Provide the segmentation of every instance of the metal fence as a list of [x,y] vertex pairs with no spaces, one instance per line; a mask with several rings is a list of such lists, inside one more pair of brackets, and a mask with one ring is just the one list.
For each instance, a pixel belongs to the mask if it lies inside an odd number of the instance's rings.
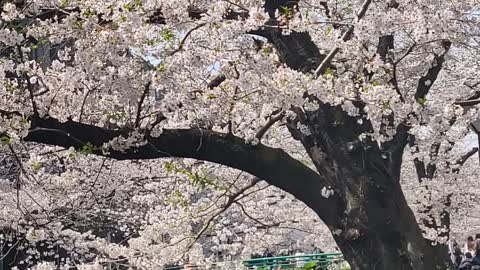
[[222,269],[237,270],[349,270],[350,268],[347,262],[343,259],[343,255],[340,253],[322,253],[318,254],[304,254],[292,256],[285,256],[261,258],[252,259],[241,261],[236,261],[220,262],[209,265],[187,265],[165,268],[165,270],[218,270]]

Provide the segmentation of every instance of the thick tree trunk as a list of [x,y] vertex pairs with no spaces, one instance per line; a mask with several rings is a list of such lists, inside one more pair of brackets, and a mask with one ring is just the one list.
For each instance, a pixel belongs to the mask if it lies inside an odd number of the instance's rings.
[[[410,269],[423,270],[448,269],[449,264],[446,246],[433,246],[424,238],[415,218],[404,197],[398,180],[407,127],[391,143],[388,151],[380,150],[375,141],[360,142],[358,136],[372,132],[371,123],[365,118],[348,117],[340,108],[333,108],[319,101],[320,110],[305,116],[300,108],[297,121],[292,126],[292,135],[301,140],[316,166],[319,175],[281,150],[259,145],[255,147],[230,134],[221,134],[205,130],[167,130],[158,138],[146,136],[147,144],[124,151],[103,151],[102,146],[117,136],[129,136],[127,131],[109,130],[72,121],[62,123],[53,118],[33,116],[30,133],[24,140],[80,149],[87,143],[94,146],[92,153],[118,159],[146,159],[166,157],[187,157],[215,162],[251,173],[292,194],[312,208],[330,228],[336,241],[354,270],[383,270]],[[292,33],[286,36],[273,26],[250,32],[266,37],[274,46],[283,62],[292,69],[306,73],[314,70],[325,58],[307,33]],[[442,68],[444,57],[450,46],[450,42],[444,42],[445,54],[435,55],[435,63],[419,81],[415,95],[416,99],[425,97]],[[275,25],[274,12],[285,6],[294,9],[298,1],[265,1],[265,8],[271,17],[269,23]],[[387,55],[393,47],[394,35],[380,38],[377,52],[383,61],[393,61]],[[312,130],[312,136],[299,134],[296,125],[299,120]],[[329,184],[336,194],[328,198],[322,197],[319,192]],[[24,117],[19,113],[0,110],[0,115]],[[38,57],[49,53],[48,48],[41,48],[36,53]],[[361,111],[362,103],[358,100],[355,105]],[[41,61],[44,67],[49,65],[50,61]],[[51,16],[51,12],[44,12],[42,16]],[[153,15],[162,17],[160,10]],[[399,4],[394,1],[393,8],[397,8]],[[391,83],[396,87],[396,81],[392,79]],[[388,160],[382,157],[388,153]],[[161,17],[159,23],[165,23]]]
[[[117,136],[123,135],[122,131],[109,130],[72,121],[62,123],[53,118],[47,117],[43,119],[37,118],[32,120],[29,135],[23,140],[79,149],[87,142],[95,146],[91,153],[117,159],[149,159],[170,156],[193,158],[215,162],[247,171],[292,194],[312,208],[329,227],[338,245],[354,270],[405,270],[447,270],[449,264],[447,250],[444,246],[434,247],[424,238],[415,218],[404,197],[398,180],[400,172],[398,168],[390,168],[390,163],[401,167],[401,162],[384,158],[376,143],[365,142],[365,146],[357,151],[351,147],[351,141],[356,135],[349,139],[347,130],[355,130],[353,123],[346,123],[345,128],[337,130],[322,128],[321,121],[317,128],[312,124],[312,135],[300,137],[320,174],[317,174],[309,168],[279,149],[270,148],[263,145],[251,146],[235,136],[223,136],[212,131],[184,130],[166,130],[159,138],[147,138],[149,144],[131,148],[123,152],[113,151],[105,152],[100,150],[102,145]],[[322,196],[321,191],[329,186],[335,191],[332,196]],[[0,110],[0,114],[7,116],[19,114],[14,112],[5,112]],[[324,115],[327,123],[333,123],[328,115]],[[319,134],[327,129],[329,134]],[[199,141],[202,147],[198,149]]]
[[[346,259],[354,270],[420,270],[451,269],[446,245],[433,246],[431,242],[423,237],[417,221],[404,196],[399,180],[403,149],[401,140],[393,140],[389,146],[381,145],[370,139],[358,139],[360,134],[369,132],[371,128],[369,123],[359,122],[357,118],[349,116],[339,108],[320,103],[320,108],[314,112],[298,112],[298,118],[289,124],[292,135],[302,142],[320,174],[326,176],[335,194],[330,199],[335,201],[337,212],[333,223],[326,222]],[[308,126],[311,133],[301,133],[295,128],[298,122]]]
[[[403,151],[407,141],[409,127],[402,124],[394,126],[394,113],[384,116],[382,129],[395,128],[398,133],[392,140],[379,144],[371,138],[365,138],[366,134],[372,134],[373,128],[363,109],[366,104],[359,99],[354,104],[360,112],[360,116],[352,117],[340,108],[322,102],[319,97],[305,93],[305,97],[318,104],[320,108],[313,112],[306,111],[299,107],[293,108],[298,118],[289,121],[289,129],[293,136],[304,145],[320,175],[324,177],[336,195],[329,198],[336,204],[335,222],[331,223],[324,219],[325,215],[324,207],[316,211],[330,228],[336,241],[353,269],[363,270],[384,269],[392,270],[401,269],[423,270],[450,269],[446,246],[432,246],[431,242],[425,239],[414,215],[405,199],[399,182]],[[284,35],[280,32],[270,30],[254,31],[254,33],[265,37],[274,45],[282,61],[291,68],[301,72],[310,72],[325,58],[312,41],[308,33]],[[443,54],[435,55],[436,63],[420,78],[415,94],[416,99],[425,97],[442,69],[442,65],[451,43],[447,41],[441,43],[445,50]],[[391,51],[394,47],[394,35],[387,35],[379,38],[377,53],[383,61],[393,63],[395,58]],[[401,101],[405,101],[398,89],[397,80],[393,77],[390,82],[397,90]],[[308,127],[309,132],[299,132],[298,123]],[[398,8],[399,4],[393,1],[388,8]],[[367,82],[371,73],[364,69]],[[449,216],[445,215],[443,222],[449,222]],[[266,8],[279,8],[269,6],[267,1]],[[426,84],[427,79],[432,83]]]
[[345,197],[345,201],[343,213],[339,213],[336,225],[328,224],[335,240],[353,270],[419,270],[452,269],[448,255],[447,247],[443,245],[433,246],[431,242],[422,236],[422,232],[413,213],[404,198],[400,185],[396,184],[391,189],[380,196],[374,190],[369,188],[363,193],[365,200],[360,200],[354,195]]
[[[446,245],[432,246],[430,241],[423,238],[422,233],[412,212],[406,202],[399,184],[381,199],[386,203],[380,207],[374,197],[370,199],[363,211],[366,217],[363,222],[357,217],[346,214],[340,222],[344,224],[340,231],[334,232],[334,238],[353,270],[422,270],[449,269],[450,264]],[[358,223],[350,223],[349,220],[357,220]]]

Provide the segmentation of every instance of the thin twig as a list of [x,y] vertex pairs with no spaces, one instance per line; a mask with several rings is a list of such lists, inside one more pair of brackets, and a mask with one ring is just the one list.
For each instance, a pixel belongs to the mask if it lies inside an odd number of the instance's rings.
[[[261,227],[257,227],[257,228],[264,229],[275,228],[279,229],[283,229],[294,230],[315,235],[320,235],[320,234],[298,228],[287,226],[281,226],[281,224],[286,222],[287,221],[272,223],[274,224],[266,224],[254,217],[249,214],[248,213],[243,205],[237,201],[234,203],[237,204],[240,208],[245,216],[257,223],[261,225]],[[294,220],[291,221],[294,222]]]
[[148,81],[144,87],[144,90],[141,96],[138,104],[137,109],[136,117],[134,126],[139,129],[141,117],[141,111],[143,103],[150,90],[151,81],[149,81],[149,83]]
[[249,11],[250,10],[245,7],[239,4],[232,2],[228,0],[223,0],[223,1],[235,6],[239,8],[244,11],[249,12]]
[[206,23],[202,23],[197,25],[188,31],[180,42],[178,47],[167,55],[171,56],[178,52],[182,50],[185,43],[187,39],[192,33],[194,31],[206,25]]
[[255,136],[260,142],[262,138],[265,134],[275,123],[279,121],[285,116],[285,112],[284,111],[280,111],[278,114],[274,115],[271,116],[269,120],[263,127],[259,129]]
[[400,57],[397,61],[395,61],[393,65],[395,66],[399,64],[404,58],[410,54],[417,45],[415,42],[413,45],[409,47],[409,48],[404,55]]
[[96,88],[97,87],[91,88],[90,89],[87,85],[86,87],[88,88],[87,93],[86,93],[82,102],[81,109],[80,107],[79,120],[78,120],[81,124],[82,120],[84,109],[86,102],[87,99],[91,92],[93,92]]
[[[341,37],[341,41],[344,42],[350,39],[352,32],[353,34],[354,27],[354,23],[360,21],[363,17],[372,1],[373,0],[365,0],[363,3],[361,8],[359,12],[358,12],[354,22]],[[326,69],[327,67],[335,56],[339,51],[340,49],[338,45],[332,49],[322,62],[317,68],[314,73],[315,77],[319,77]]]
[[216,213],[209,218],[206,223],[196,236],[195,236],[193,241],[189,243],[185,251],[186,252],[188,252],[198,240],[205,232],[210,226],[211,222],[221,214],[227,210],[230,206],[236,202],[236,198],[243,194],[243,193],[257,184],[260,180],[260,179],[256,177],[251,180],[249,184],[244,187],[237,192],[230,196],[228,200],[224,206]]
[[[25,71],[23,74],[24,79],[26,82],[30,97],[32,105],[32,110],[34,115],[37,116],[39,115],[38,110],[34,97],[33,89],[33,85],[31,84],[30,79]],[[18,45],[17,48],[19,54],[20,60],[23,64],[24,61],[23,54],[23,52],[20,45]]]
[[[28,178],[28,174],[25,168],[24,167],[22,162],[20,158],[15,151],[11,145],[8,145],[9,149],[17,162],[21,172],[17,175],[16,186],[17,207],[20,211],[20,194],[21,184],[20,173],[22,173]],[[28,195],[33,202],[39,206],[43,211],[47,217],[48,218],[50,218],[47,210],[34,198],[25,190],[24,189],[24,193]],[[39,180],[35,182],[39,183]]]
[[3,262],[4,264],[3,259],[7,257],[14,248],[19,244],[20,240],[17,240],[14,244],[10,246],[10,247],[6,252],[5,254],[4,252],[2,257],[0,257],[0,261],[3,265]]

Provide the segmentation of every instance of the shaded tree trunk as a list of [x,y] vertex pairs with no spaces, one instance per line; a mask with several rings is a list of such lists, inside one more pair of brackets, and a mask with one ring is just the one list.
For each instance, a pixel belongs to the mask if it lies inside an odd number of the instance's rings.
[[[413,270],[450,269],[447,247],[443,245],[433,246],[431,242],[422,236],[422,232],[412,211],[408,205],[399,182],[405,134],[400,130],[394,139],[387,144],[381,145],[367,137],[359,140],[359,135],[371,130],[371,124],[367,121],[358,121],[362,116],[352,117],[348,115],[339,107],[334,107],[317,100],[321,107],[316,112],[304,112],[297,109],[297,118],[288,124],[293,137],[301,141],[314,163],[318,172],[326,177],[334,194],[330,199],[335,201],[337,212],[333,223],[327,223],[338,245],[353,269],[360,270],[388,269],[393,270]],[[298,122],[309,127],[310,131],[305,134],[296,129]]]
[[[128,131],[110,130],[72,121],[63,123],[51,117],[42,118],[32,117],[30,134],[23,140],[65,147],[73,147],[80,150],[87,143],[94,146],[91,154],[101,155],[120,160],[131,159],[150,159],[174,156],[199,159],[218,163],[253,174],[273,185],[290,193],[314,210],[331,231],[338,245],[354,270],[386,269],[393,270],[413,269],[417,270],[448,269],[448,254],[445,246],[434,247],[424,238],[415,218],[404,197],[399,181],[400,170],[394,166],[401,166],[401,161],[394,159],[398,154],[393,146],[386,151],[380,149],[375,141],[354,142],[352,134],[359,129],[368,128],[358,124],[353,125],[356,119],[342,116],[345,125],[333,127],[329,124],[335,108],[322,106],[324,110],[320,110],[300,121],[308,124],[312,131],[310,135],[299,134],[296,130],[291,130],[294,137],[300,139],[317,168],[318,174],[280,149],[271,148],[261,144],[254,146],[233,135],[226,135],[207,130],[165,130],[159,138],[146,136],[147,144],[121,151],[101,151],[103,144],[118,136],[128,136]],[[18,113],[1,111],[0,114],[9,117]],[[333,194],[325,194],[328,189],[333,190]]]
[[[361,117],[349,117],[340,107],[333,107],[316,100],[320,107],[318,111],[305,113],[298,108],[297,119],[290,122],[289,127],[293,137],[301,141],[314,163],[318,174],[291,157],[284,151],[262,145],[253,146],[230,134],[222,134],[207,130],[166,130],[157,139],[145,134],[147,144],[121,152],[112,150],[107,153],[101,149],[104,144],[119,136],[128,137],[128,130],[109,130],[73,121],[62,123],[48,115],[41,118],[37,115],[32,116],[31,129],[24,141],[29,141],[79,149],[88,144],[94,147],[91,153],[117,159],[149,159],[167,157],[183,157],[211,161],[248,172],[290,193],[314,210],[330,229],[336,242],[354,270],[420,270],[449,269],[449,261],[446,246],[433,246],[424,238],[416,220],[404,197],[399,181],[403,150],[407,140],[405,126],[396,127],[398,132],[393,140],[380,146],[369,139],[359,140],[359,135],[371,132],[371,124]],[[283,35],[281,31],[265,28],[250,33],[266,37],[275,47],[282,61],[291,68],[306,73],[312,71],[325,59],[307,33],[294,33]],[[442,67],[443,54],[436,57],[437,64],[419,82],[415,98],[425,97]],[[378,51],[383,61],[388,61],[387,55],[393,44],[393,35],[380,40]],[[278,7],[285,5],[286,1],[267,1],[265,7],[271,17],[270,24],[275,24],[273,15]],[[297,122],[310,128],[311,134],[302,134],[297,128]],[[3,117],[23,116],[19,113],[0,111]],[[334,193],[328,197],[325,192],[331,189]],[[46,54],[46,50],[39,50],[38,54]],[[359,102],[356,106],[361,109],[363,105]],[[293,9],[296,1],[291,1]],[[425,84],[426,79],[432,83]]]
[[[311,132],[307,135],[290,127],[291,134],[301,141],[315,165],[317,173],[280,149],[271,148],[261,144],[254,146],[233,135],[225,135],[207,130],[165,130],[159,138],[146,136],[147,144],[121,151],[102,151],[102,145],[118,136],[128,136],[128,131],[110,130],[72,121],[63,123],[51,117],[42,118],[32,117],[30,134],[23,140],[66,147],[73,147],[80,150],[87,143],[94,146],[91,154],[101,155],[120,160],[131,159],[150,159],[175,156],[211,161],[248,172],[290,193],[314,210],[331,231],[338,245],[353,269],[360,270],[385,269],[394,270],[413,269],[417,270],[448,269],[448,255],[446,246],[433,246],[424,238],[417,222],[405,199],[399,182],[402,146],[397,148],[393,145],[381,148],[377,143],[369,140],[359,141],[356,134],[370,128],[368,123],[358,124],[357,118],[346,115],[338,108],[323,104],[318,111],[302,114],[288,126],[297,126],[295,121],[300,121],[309,127]],[[392,142],[402,142],[402,132],[399,132]],[[0,110],[0,114],[7,117],[18,114]],[[333,194],[325,192],[332,189]]]
[[[430,242],[424,238],[415,218],[411,210],[408,206],[399,185],[395,185],[390,190],[380,197],[372,187],[365,196],[369,201],[356,205],[352,205],[353,209],[343,215],[339,221],[341,233],[338,229],[333,231],[335,240],[353,269],[364,270],[386,269],[399,270],[409,270],[448,269],[449,263],[446,246],[432,246]],[[353,198],[346,197],[347,202]]]
[[[358,117],[349,116],[342,108],[329,105],[324,103],[316,97],[305,93],[305,97],[319,105],[319,109],[313,112],[306,112],[301,108],[293,108],[297,116],[295,120],[290,120],[288,126],[293,137],[301,141],[311,158],[319,174],[325,177],[329,188],[335,192],[330,199],[334,201],[336,212],[333,224],[324,220],[324,211],[316,211],[329,227],[335,240],[353,269],[363,270],[384,269],[394,270],[413,269],[423,270],[438,269],[450,269],[447,247],[443,245],[434,245],[422,236],[422,232],[412,211],[407,203],[399,182],[404,148],[408,140],[408,126],[401,124],[395,127],[393,113],[385,116],[383,129],[394,128],[398,131],[392,140],[380,144],[368,137],[360,138],[363,134],[369,134],[374,130],[363,109],[366,104],[359,100],[352,104],[361,111]],[[266,37],[276,49],[282,62],[291,68],[300,72],[309,73],[325,59],[307,33],[284,35],[277,31],[265,29],[254,33]],[[432,86],[424,83],[427,79],[433,83],[442,69],[444,58],[451,44],[448,40],[441,43],[445,51],[441,54],[434,56],[437,62],[419,81],[414,98],[423,98],[429,91]],[[391,52],[394,45],[394,35],[380,36],[376,54],[384,61],[394,64],[394,56]],[[390,82],[394,87],[402,102],[404,101],[394,76]],[[298,123],[308,127],[309,131],[306,135],[298,129]],[[439,222],[449,222],[448,211]],[[372,75],[368,71],[364,71],[367,81]],[[399,4],[392,0],[392,8],[397,8]],[[326,195],[317,189],[318,196]],[[325,63],[334,69],[330,63]]]

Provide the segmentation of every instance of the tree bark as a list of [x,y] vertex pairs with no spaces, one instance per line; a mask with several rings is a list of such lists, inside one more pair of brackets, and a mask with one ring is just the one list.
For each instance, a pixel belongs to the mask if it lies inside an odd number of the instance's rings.
[[[121,151],[102,149],[102,145],[116,137],[129,135],[126,131],[110,130],[86,124],[70,121],[63,123],[51,117],[43,118],[33,118],[29,135],[23,140],[65,147],[73,147],[80,150],[86,145],[90,145],[91,153],[121,160],[130,159],[146,159],[172,157],[183,157],[211,161],[248,172],[292,194],[316,212],[330,229],[338,245],[353,269],[360,270],[386,269],[393,270],[413,269],[418,270],[447,269],[448,261],[447,250],[445,246],[434,247],[423,237],[416,220],[404,197],[397,177],[391,175],[388,171],[377,168],[381,165],[365,165],[357,159],[368,157],[370,163],[381,160],[379,149],[361,150],[363,154],[352,152],[348,156],[342,147],[337,147],[337,154],[331,159],[319,154],[320,149],[313,144],[308,144],[314,141],[321,146],[320,135],[314,132],[315,137],[301,137],[320,174],[318,174],[280,149],[271,148],[261,144],[255,146],[247,144],[239,138],[206,130],[167,130],[159,137],[146,137],[146,144]],[[322,189],[331,186],[335,193],[326,199],[322,194]],[[16,115],[15,113],[0,111],[5,117]],[[332,141],[330,147],[334,147],[337,142]]]
[[[197,129],[165,129],[159,137],[145,136],[141,141],[140,145],[121,150],[114,150],[103,146],[115,138],[130,136],[128,130],[111,130],[70,120],[66,122],[61,122],[47,115],[43,117],[31,116],[31,124],[29,134],[23,139],[27,141],[59,146],[67,148],[72,147],[82,152],[88,147],[88,154],[99,155],[119,160],[134,160],[164,158],[174,157],[189,158],[213,162],[244,171],[256,176],[272,185],[289,192],[308,206],[315,209],[322,220],[328,224],[332,224],[338,212],[336,201],[340,197],[336,196],[328,198],[319,196],[319,192],[329,184],[324,176],[320,175],[301,162],[293,158],[282,149],[269,147],[262,144],[254,145],[247,143],[242,139],[230,134],[223,134],[209,130]],[[7,117],[20,116],[18,112],[8,112],[0,109],[0,116]]]
[[[383,269],[396,270],[414,270],[449,269],[449,261],[447,247],[443,245],[433,246],[429,240],[425,239],[414,215],[407,203],[399,182],[401,161],[404,141],[396,138],[388,145],[388,149],[380,148],[377,143],[368,138],[358,139],[359,135],[372,129],[368,121],[359,122],[357,118],[347,115],[341,108],[318,102],[321,107],[313,112],[303,112],[297,109],[297,119],[291,121],[288,125],[293,136],[301,141],[320,174],[325,176],[339,198],[336,223],[330,227],[333,236],[352,269],[363,270]],[[299,132],[296,128],[299,122],[309,127],[307,134]]]
[[[434,246],[424,237],[411,210],[407,205],[400,186],[396,185],[391,191],[379,198],[372,194],[371,198],[364,209],[366,217],[365,221],[357,223],[344,223],[342,233],[333,236],[345,257],[352,267],[352,270],[381,270],[385,269],[400,270],[415,270],[448,269],[450,263],[447,254],[447,247],[442,245]],[[356,218],[347,214],[343,219],[350,220]],[[379,201],[385,201],[385,205],[379,207]]]
[[[63,123],[54,118],[33,116],[29,134],[23,140],[81,150],[88,145],[90,153],[117,159],[148,159],[172,157],[192,158],[214,162],[248,172],[293,195],[315,211],[330,229],[337,243],[353,270],[420,270],[449,269],[449,261],[446,246],[433,246],[424,238],[416,220],[404,197],[399,181],[402,156],[408,129],[401,125],[397,127],[398,133],[394,139],[380,147],[373,140],[359,141],[358,135],[371,132],[371,123],[365,119],[350,117],[339,108],[329,106],[318,101],[320,110],[304,115],[299,109],[297,120],[289,126],[292,135],[301,141],[315,165],[317,173],[280,149],[271,148],[261,144],[254,146],[230,134],[223,134],[200,129],[166,130],[158,137],[145,136],[143,144],[120,151],[104,148],[104,144],[120,136],[127,137],[129,130],[111,130],[77,122],[71,120]],[[315,69],[325,58],[313,42],[308,33],[293,33],[286,35],[267,27],[250,33],[264,36],[273,44],[283,63],[295,70],[307,73]],[[414,98],[422,98],[427,94],[441,69],[450,44],[444,43],[445,53],[434,56],[439,64],[431,68],[419,82]],[[393,43],[393,36],[381,39],[378,53],[385,62]],[[271,15],[286,3],[285,1],[266,1],[265,10]],[[301,134],[295,126],[298,121],[310,128],[312,135]],[[321,190],[330,189],[334,191],[333,195],[325,197]],[[10,117],[19,113],[0,111],[1,116]],[[157,22],[165,23],[159,10]],[[356,106],[361,109],[363,105],[359,102]],[[297,1],[291,1],[292,9]],[[276,24],[272,18],[269,23]],[[364,124],[358,124],[361,119]],[[428,79],[431,83],[425,84]]]

